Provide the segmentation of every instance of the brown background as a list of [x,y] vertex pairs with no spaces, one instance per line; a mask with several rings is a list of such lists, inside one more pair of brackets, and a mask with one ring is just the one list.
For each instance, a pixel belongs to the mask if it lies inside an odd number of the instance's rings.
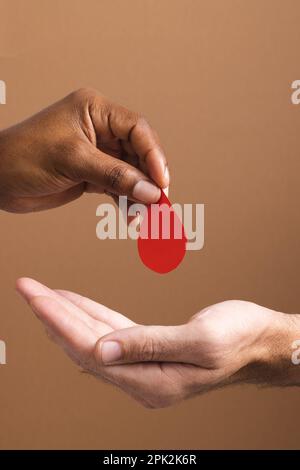
[[169,275],[159,276],[145,269],[138,259],[135,243],[130,241],[98,241],[95,235],[96,220],[95,210],[102,198],[88,195],[66,207],[44,213],[23,216],[1,213],[0,287],[1,295],[0,337],[6,341],[8,365],[0,367],[0,448],[299,448],[299,389],[260,390],[250,386],[230,388],[197,398],[170,409],[154,411],[145,410],[122,393],[80,372],[46,337],[40,325],[14,291],[15,279],[22,275],[32,276],[52,286],[75,290],[123,312],[139,322],[170,324],[182,322],[205,305],[230,298],[247,299],[287,312],[300,312],[299,278],[300,274],[300,184],[299,132],[300,108],[291,104],[291,82],[299,77],[300,3],[296,0],[126,0],[51,0],[2,1],[0,5],[0,78],[8,83],[7,105],[0,107],[1,127],[9,126],[81,86],[92,86],[115,100],[147,115],[160,134],[169,158],[172,174],[171,198],[175,202],[204,202],[206,209],[205,249],[189,253],[180,268]]

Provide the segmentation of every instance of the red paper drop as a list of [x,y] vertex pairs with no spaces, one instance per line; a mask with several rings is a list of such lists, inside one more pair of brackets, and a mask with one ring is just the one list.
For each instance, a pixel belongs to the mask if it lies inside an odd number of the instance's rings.
[[[140,228],[140,235],[138,239],[138,249],[139,255],[143,263],[150,269],[158,273],[167,273],[175,269],[181,262],[185,256],[186,248],[186,239],[183,226],[178,216],[172,208],[169,200],[162,190],[160,199],[157,204],[153,204],[148,206],[146,214]],[[168,207],[170,217],[163,221],[163,214],[161,214],[158,221],[156,216],[152,219],[153,211],[151,211],[151,206],[162,206],[165,203]],[[168,224],[170,220],[168,238],[163,238],[163,230]],[[160,224],[156,227],[158,238],[153,238],[153,234],[152,230],[157,223]],[[149,238],[143,238],[147,233]]]

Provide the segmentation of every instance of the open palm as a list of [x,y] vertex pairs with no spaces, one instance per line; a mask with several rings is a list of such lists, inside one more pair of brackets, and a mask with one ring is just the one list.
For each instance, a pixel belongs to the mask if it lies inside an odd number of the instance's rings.
[[[267,328],[271,311],[250,302],[234,301],[223,302],[204,309],[184,325],[174,326],[146,326],[138,325],[126,317],[100,304],[72,292],[61,290],[52,290],[34,280],[23,278],[18,281],[17,289],[28,302],[37,316],[44,324],[50,337],[63,348],[70,358],[85,370],[98,377],[119,387],[147,407],[163,407],[210,389],[238,381],[244,367],[259,359],[261,352],[258,340]],[[103,360],[102,347],[107,341],[122,344],[123,357],[114,364],[108,364]]]

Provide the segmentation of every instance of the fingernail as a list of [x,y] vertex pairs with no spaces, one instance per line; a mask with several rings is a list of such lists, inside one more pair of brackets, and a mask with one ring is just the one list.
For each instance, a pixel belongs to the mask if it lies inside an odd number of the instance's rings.
[[122,350],[121,346],[118,342],[114,341],[107,341],[102,344],[101,349],[101,359],[104,364],[110,364],[120,360],[122,357]]
[[164,172],[164,177],[167,181],[169,185],[170,176],[168,166],[166,165]]
[[149,182],[144,180],[141,180],[134,186],[132,195],[136,199],[142,202],[147,203],[153,203],[157,202],[160,197],[160,189],[156,186]]
[[169,186],[165,188],[164,187],[163,191],[168,198],[169,194]]

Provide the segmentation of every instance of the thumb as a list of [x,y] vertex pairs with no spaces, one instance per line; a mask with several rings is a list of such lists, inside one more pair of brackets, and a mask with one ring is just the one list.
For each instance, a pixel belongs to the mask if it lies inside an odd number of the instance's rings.
[[95,186],[101,187],[107,192],[117,195],[122,195],[126,196],[131,200],[135,200],[146,204],[155,203],[159,200],[161,193],[160,188],[152,182],[147,177],[142,171],[124,161],[103,152],[96,148],[91,144],[86,147],[84,153],[80,152],[78,158],[72,162],[80,179]]
[[195,363],[197,358],[195,350],[196,343],[192,329],[189,324],[177,326],[136,326],[116,331],[103,337],[97,342],[95,350],[95,356],[98,363],[106,365],[143,362],[178,362]]

